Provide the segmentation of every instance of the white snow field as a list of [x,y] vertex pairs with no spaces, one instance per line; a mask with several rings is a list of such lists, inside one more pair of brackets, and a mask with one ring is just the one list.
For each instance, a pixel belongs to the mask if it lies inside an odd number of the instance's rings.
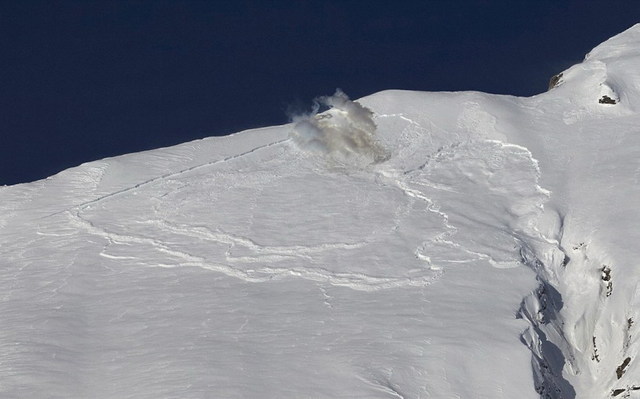
[[386,91],[351,102],[342,92],[320,100],[328,110],[297,119],[294,123],[86,163],[41,181],[0,188],[0,398],[640,398],[640,23],[597,47],[580,63],[563,72],[548,92],[529,98],[469,92],[445,93]]

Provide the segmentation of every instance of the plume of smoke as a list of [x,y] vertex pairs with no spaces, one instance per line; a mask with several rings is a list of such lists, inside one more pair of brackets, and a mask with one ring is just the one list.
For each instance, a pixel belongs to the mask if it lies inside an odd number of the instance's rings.
[[[334,95],[316,98],[311,114],[293,117],[294,126],[291,135],[294,142],[303,150],[322,155],[334,161],[345,164],[368,164],[382,162],[388,158],[384,149],[375,139],[376,126],[373,120],[373,112],[359,103],[351,101],[345,93],[338,89]],[[319,112],[323,108],[329,108],[323,112]]]

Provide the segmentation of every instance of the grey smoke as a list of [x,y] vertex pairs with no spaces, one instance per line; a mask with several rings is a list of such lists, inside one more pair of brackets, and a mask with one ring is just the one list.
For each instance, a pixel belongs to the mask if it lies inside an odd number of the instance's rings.
[[[350,100],[346,94],[338,89],[334,95],[317,98],[314,103],[313,111],[309,114],[292,118],[295,123],[291,135],[293,141],[303,150],[323,155],[334,161],[347,164],[376,163],[384,161],[388,158],[384,149],[375,139],[376,126],[373,120],[373,112],[359,103]],[[329,108],[326,111],[319,113],[321,108]]]

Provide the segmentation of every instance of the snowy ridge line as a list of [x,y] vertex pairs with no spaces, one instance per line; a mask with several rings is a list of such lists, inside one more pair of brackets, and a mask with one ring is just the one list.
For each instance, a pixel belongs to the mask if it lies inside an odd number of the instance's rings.
[[[313,269],[301,267],[286,268],[270,267],[251,268],[244,270],[220,263],[213,263],[204,258],[168,247],[167,245],[152,238],[127,235],[111,232],[99,227],[80,216],[79,211],[75,213],[68,210],[67,214],[77,226],[94,235],[102,237],[108,241],[100,255],[106,258],[117,259],[145,260],[135,257],[112,255],[105,252],[108,247],[115,243],[132,243],[149,245],[155,250],[182,260],[174,264],[165,263],[145,264],[149,267],[162,267],[166,268],[181,267],[197,267],[202,269],[214,271],[252,283],[261,283],[293,276],[312,281],[328,283],[332,285],[344,287],[359,291],[370,291],[411,286],[426,286],[437,280],[442,272],[436,271],[429,276],[407,277],[382,277],[358,273],[347,273],[333,272],[321,267],[314,266]],[[266,256],[257,257],[251,262],[258,262],[273,263],[292,256],[300,256],[291,251],[290,255],[283,254],[272,257]],[[306,248],[312,252],[318,248]],[[349,244],[345,244],[350,249],[354,248]],[[241,257],[235,261],[244,261]]]
[[251,154],[264,149],[285,143],[291,140],[290,138],[286,138],[271,143],[256,147],[252,149],[242,153],[230,156],[217,160],[194,166],[175,172],[168,173],[163,175],[152,178],[129,187],[107,194],[97,198],[51,214],[41,218],[43,219],[62,214],[68,211],[76,209],[84,209],[89,206],[129,192],[134,190],[162,180],[171,178],[177,176],[200,169],[231,161]]

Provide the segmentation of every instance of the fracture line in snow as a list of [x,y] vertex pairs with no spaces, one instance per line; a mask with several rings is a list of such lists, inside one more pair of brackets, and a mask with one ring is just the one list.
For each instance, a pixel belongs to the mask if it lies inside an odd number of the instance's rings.
[[416,249],[416,256],[431,263],[431,259],[427,256],[423,254],[420,250],[432,242],[444,244],[450,247],[458,249],[474,257],[474,259],[465,260],[464,262],[470,262],[476,260],[485,260],[493,266],[496,267],[501,267],[501,263],[497,261],[490,256],[486,254],[470,250],[459,244],[446,238],[452,237],[456,234],[457,228],[449,223],[449,216],[438,208],[431,199],[425,196],[420,191],[412,189],[406,185],[403,181],[397,180],[396,183],[401,190],[407,195],[425,201],[428,205],[427,209],[431,212],[435,213],[442,217],[444,226],[448,231],[441,234],[432,241],[423,242],[420,248]]
[[291,140],[287,138],[257,147],[242,153],[230,156],[217,160],[194,166],[175,172],[168,173],[160,176],[155,177],[126,188],[113,192],[83,203],[74,206],[70,208],[53,213],[44,217],[47,218],[61,214],[74,209],[85,209],[89,206],[127,193],[142,187],[149,185],[158,181],[164,180],[203,168],[213,166],[234,160],[267,148],[282,144]]
[[375,117],[378,118],[383,118],[396,117],[408,122],[411,124],[421,127],[422,127],[420,124],[407,117],[402,113],[395,113],[393,114],[376,114]]
[[[363,273],[348,273],[332,272],[324,268],[316,266],[312,268],[298,267],[270,267],[248,268],[242,269],[228,265],[209,261],[205,258],[174,249],[159,241],[151,238],[110,232],[85,219],[80,215],[80,211],[74,212],[68,211],[67,213],[77,225],[90,233],[104,238],[111,243],[129,243],[147,245],[157,251],[177,258],[176,263],[163,263],[147,264],[148,266],[169,268],[178,267],[195,267],[218,272],[250,282],[266,282],[294,276],[308,280],[327,283],[360,291],[373,291],[392,288],[411,286],[427,286],[439,278],[440,272],[436,271],[424,276],[410,277],[384,277],[368,275]],[[108,254],[103,251],[100,255],[107,258],[123,259],[124,257]],[[299,248],[308,252],[318,251],[321,247],[311,248]],[[336,244],[343,247],[353,248],[352,244]],[[265,262],[269,257],[263,257],[256,261]],[[270,263],[276,262],[283,259],[276,257]],[[291,256],[298,256],[295,251],[291,251]],[[144,259],[133,258],[144,262]],[[327,248],[334,244],[328,244]]]
[[158,222],[158,226],[162,229],[178,234],[194,238],[227,244],[232,246],[239,245],[257,253],[262,253],[284,255],[293,255],[298,256],[325,252],[329,250],[340,249],[349,250],[362,248],[369,244],[368,242],[340,243],[327,243],[311,246],[293,245],[295,246],[268,246],[259,244],[249,238],[236,235],[218,230],[214,232],[206,226],[199,226],[179,225],[163,220]]
[[[394,113],[392,114],[376,114],[375,117],[378,118],[383,118],[396,117],[402,119],[410,124],[426,130],[424,126],[424,122],[422,123],[417,122],[408,117],[403,113]],[[447,136],[449,132],[445,129],[441,127],[436,124],[430,119],[423,115],[422,117],[429,123],[430,130],[434,130]]]
[[[401,190],[406,196],[415,198],[426,203],[429,211],[438,215],[443,219],[443,225],[447,231],[439,235],[440,242],[447,244],[451,244],[461,249],[471,253],[459,245],[445,239],[456,234],[457,228],[449,223],[449,216],[438,208],[432,200],[419,191],[411,188],[402,180],[387,171],[381,170],[378,172],[384,177],[392,180],[395,186]],[[430,242],[423,242],[415,251],[415,256],[431,265],[431,258],[420,251]],[[432,270],[440,270],[440,268],[432,268]]]
[[[398,188],[402,190],[407,196],[413,197],[423,201],[427,204],[430,211],[437,214],[443,219],[444,225],[447,231],[430,241],[424,242],[422,246],[416,250],[416,255],[428,262],[431,262],[430,257],[421,253],[421,249],[430,244],[436,243],[443,244],[449,247],[457,249],[473,257],[473,259],[446,261],[449,263],[464,263],[479,260],[483,260],[495,267],[501,268],[506,266],[510,266],[517,262],[504,262],[498,261],[488,254],[474,251],[450,239],[458,232],[457,228],[449,222],[449,217],[445,212],[441,211],[432,199],[426,196],[419,190],[409,187],[407,179],[412,173],[418,170],[422,170],[432,159],[430,158],[423,164],[420,167],[405,171],[399,176],[381,169],[380,174],[392,180]],[[498,140],[482,139],[480,143],[489,143],[498,145],[501,149],[509,149],[511,153],[523,155],[531,162],[536,174],[535,179],[538,180],[540,176],[540,170],[538,162],[528,148],[516,144],[508,143]],[[439,190],[451,191],[451,188],[432,183],[424,179],[412,183],[430,187]],[[554,241],[545,237],[539,232],[535,226],[529,226],[530,230],[525,234],[534,236],[553,245]],[[536,191],[548,197],[551,193],[537,184],[535,186]],[[449,149],[454,149],[462,143],[452,143]],[[514,233],[516,238],[520,237],[520,234]]]

